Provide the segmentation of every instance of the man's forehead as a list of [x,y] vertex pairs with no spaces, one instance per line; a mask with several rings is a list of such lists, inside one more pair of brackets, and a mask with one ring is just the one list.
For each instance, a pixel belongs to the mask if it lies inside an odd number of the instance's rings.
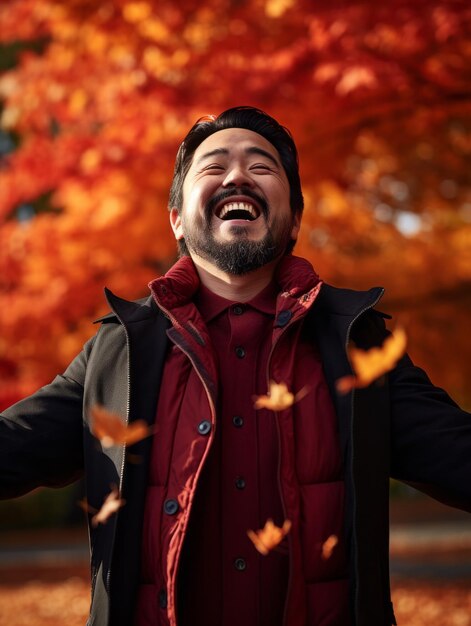
[[[216,132],[209,136],[198,146],[193,156],[193,163],[205,158],[206,155],[211,156],[215,154],[230,154],[237,151],[254,152],[266,152],[281,166],[280,155],[275,147],[263,136],[251,130],[242,128],[228,128]],[[251,150],[251,148],[259,149],[261,150]]]

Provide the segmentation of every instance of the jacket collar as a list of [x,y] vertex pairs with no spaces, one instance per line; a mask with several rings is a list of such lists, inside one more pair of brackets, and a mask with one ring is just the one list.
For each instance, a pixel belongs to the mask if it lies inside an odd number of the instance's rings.
[[383,287],[374,287],[366,291],[360,291],[334,287],[324,283],[315,304],[315,308],[323,312],[341,316],[352,317],[358,316],[361,312],[374,306],[380,300],[384,293]]
[[[315,309],[324,313],[354,318],[364,310],[374,306],[382,297],[384,289],[380,287],[374,287],[366,291],[359,291],[334,287],[322,282],[322,286],[314,304]],[[116,317],[124,323],[131,323],[150,318],[158,314],[158,308],[152,295],[136,301],[128,301],[112,293],[109,289],[105,288],[105,296],[113,312],[99,318],[94,323],[109,321]],[[292,297],[296,297],[300,283],[299,278],[299,273],[303,273],[306,278],[300,282],[303,286],[302,291],[306,291],[306,280],[311,281],[313,287],[319,280],[310,263],[304,259],[290,256],[281,261],[276,274],[276,279],[282,289]],[[190,257],[182,257],[165,276],[170,277],[171,283],[180,284],[179,288],[174,292],[177,306],[179,302],[190,299],[198,288],[199,282]],[[160,278],[150,283],[151,291]]]
[[121,322],[125,324],[128,323],[138,322],[155,316],[159,312],[151,296],[134,301],[129,301],[119,297],[105,287],[104,291],[106,299],[112,311],[112,312],[105,315],[95,320],[94,323],[106,322],[117,318]]

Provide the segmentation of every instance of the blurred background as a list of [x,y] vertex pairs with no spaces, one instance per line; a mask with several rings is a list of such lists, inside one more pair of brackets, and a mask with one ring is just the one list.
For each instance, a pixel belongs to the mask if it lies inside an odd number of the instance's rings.
[[[0,16],[0,410],[28,394],[61,372],[95,330],[91,321],[106,312],[103,286],[128,299],[145,296],[148,282],[175,261],[175,246],[168,223],[167,198],[177,145],[197,118],[241,103],[261,107],[290,129],[299,148],[306,208],[296,253],[309,259],[326,282],[354,288],[386,287],[381,307],[408,331],[410,356],[467,409],[471,407],[470,373],[471,347],[471,8],[466,0],[315,1],[282,0],[2,0]],[[403,624],[471,625],[469,518],[439,506],[396,484],[392,485],[393,530],[415,529],[417,535],[394,535],[395,580],[421,581],[420,567],[435,545],[438,561],[452,563],[445,577],[426,575],[427,584],[451,582],[457,605],[441,614],[442,601],[417,618],[417,608],[427,606],[420,587],[401,588]],[[4,551],[4,584],[13,583],[13,564],[29,560],[17,551],[27,544],[30,552],[61,538],[73,571],[79,575],[86,560],[83,523],[76,502],[81,496],[80,484],[58,492],[42,491],[0,506],[0,538]],[[1,623],[42,625],[40,621],[23,622],[15,608],[15,618]],[[449,554],[461,555],[458,567]],[[437,587],[429,597],[438,600]]]

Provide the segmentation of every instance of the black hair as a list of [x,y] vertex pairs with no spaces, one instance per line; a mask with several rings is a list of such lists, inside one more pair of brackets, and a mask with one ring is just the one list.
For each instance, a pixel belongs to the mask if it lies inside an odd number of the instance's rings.
[[278,152],[290,186],[290,207],[293,214],[301,216],[304,204],[299,173],[299,165],[297,149],[291,134],[288,129],[278,123],[275,119],[259,109],[248,106],[239,106],[228,109],[217,116],[206,116],[197,121],[190,130],[178,149],[175,165],[174,174],[169,197],[169,208],[176,208],[180,212],[183,202],[183,182],[191,166],[194,154],[199,145],[211,135],[221,130],[232,128],[242,128],[258,133],[271,143]]

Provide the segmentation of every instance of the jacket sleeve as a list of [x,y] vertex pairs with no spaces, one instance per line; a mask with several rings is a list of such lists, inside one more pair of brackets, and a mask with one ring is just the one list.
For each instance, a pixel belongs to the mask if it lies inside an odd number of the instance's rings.
[[391,473],[393,477],[408,483],[446,504],[471,511],[471,414],[461,410],[445,391],[433,385],[424,371],[414,365],[408,356],[405,356],[390,374],[391,426]]
[[[426,373],[420,368],[414,365],[409,356],[405,355],[388,375],[388,401],[390,417],[390,476],[406,483],[448,505],[471,511],[471,414],[461,409],[444,390],[433,385]],[[389,334],[385,327],[383,315],[375,311],[362,318],[354,337],[355,344],[364,349],[380,345]],[[373,386],[381,383],[380,379]]]
[[8,498],[21,495],[39,486],[58,487],[68,484],[79,478],[83,472],[83,420],[82,416],[83,392],[87,363],[94,339],[91,339],[62,375],[57,376],[52,382],[25,399],[15,404],[0,415],[0,498]]

